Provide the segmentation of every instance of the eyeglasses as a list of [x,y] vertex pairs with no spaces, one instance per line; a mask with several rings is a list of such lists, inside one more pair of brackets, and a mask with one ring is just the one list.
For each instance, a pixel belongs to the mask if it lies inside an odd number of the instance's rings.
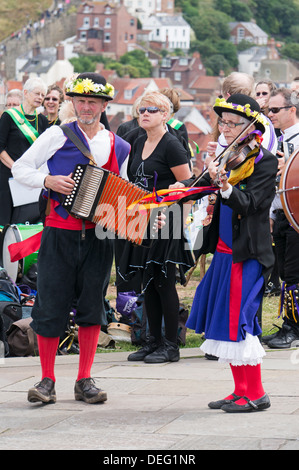
[[144,114],[146,111],[151,114],[154,114],[160,111],[163,111],[157,107],[153,106],[149,107],[141,107],[139,108],[139,112],[140,114]]
[[55,102],[59,101],[59,99],[55,97],[46,97],[45,96],[44,101],[50,101],[51,100]]
[[230,121],[225,121],[221,119],[219,119],[218,124],[223,127],[225,126],[225,125],[231,129],[233,129],[239,126],[244,124],[244,122],[236,123],[234,123]]
[[256,95],[258,97],[262,95],[263,96],[265,96],[269,94],[269,92],[264,92],[266,91],[262,92],[257,92]]
[[293,107],[294,106],[284,106],[282,107],[275,107],[269,108],[268,112],[272,112],[274,114],[280,113],[278,112],[282,109],[285,109]]

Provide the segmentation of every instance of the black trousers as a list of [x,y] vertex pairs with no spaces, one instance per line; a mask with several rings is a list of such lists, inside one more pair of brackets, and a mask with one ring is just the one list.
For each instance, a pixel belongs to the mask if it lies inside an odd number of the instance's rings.
[[279,275],[281,279],[287,283],[288,285],[299,284],[299,233],[294,230],[290,225],[283,211],[278,211],[276,214],[276,218],[273,230],[273,237],[277,258]]
[[76,313],[75,322],[80,326],[106,325],[106,312],[104,302],[106,292],[109,282],[113,257],[113,241],[108,239],[101,240],[96,237],[94,229],[86,229],[86,238],[82,239],[81,231],[69,230],[51,227],[44,227],[41,245],[38,256],[38,267],[37,294],[32,313],[33,322],[30,324],[37,334],[47,337],[59,337],[64,334],[68,319],[73,306],[76,301]]

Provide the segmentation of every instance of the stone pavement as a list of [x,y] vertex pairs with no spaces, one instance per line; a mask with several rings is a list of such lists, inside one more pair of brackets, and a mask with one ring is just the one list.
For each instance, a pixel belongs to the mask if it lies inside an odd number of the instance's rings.
[[78,356],[57,356],[56,367],[56,384],[57,402],[51,405],[31,404],[27,401],[27,389],[40,380],[40,366],[38,357],[4,359],[0,364],[0,450],[108,450],[111,458],[121,451],[155,451],[162,454],[171,451],[174,455],[202,450],[299,450],[299,350],[268,351],[263,364],[263,382],[272,404],[271,408],[262,412],[246,414],[228,414],[220,410],[210,410],[206,404],[211,400],[222,398],[232,392],[232,379],[229,366],[206,360],[198,348],[181,350],[181,360],[177,363],[156,364],[134,363],[126,361],[127,353],[105,352],[97,354],[92,371],[98,385],[108,392],[108,401],[102,404],[89,405],[74,400],[73,389],[77,371]]

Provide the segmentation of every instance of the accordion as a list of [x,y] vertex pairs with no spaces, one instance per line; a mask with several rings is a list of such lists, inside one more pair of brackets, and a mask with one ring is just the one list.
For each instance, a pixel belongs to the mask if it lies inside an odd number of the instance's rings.
[[130,205],[139,200],[150,193],[141,188],[113,173],[101,168],[87,164],[83,165],[78,164],[74,170],[73,177],[75,184],[72,193],[66,196],[62,205],[71,215],[81,219],[90,221],[114,233],[121,238],[126,239],[138,245],[148,245],[150,242],[150,225],[151,215],[150,210],[138,206],[128,209]]

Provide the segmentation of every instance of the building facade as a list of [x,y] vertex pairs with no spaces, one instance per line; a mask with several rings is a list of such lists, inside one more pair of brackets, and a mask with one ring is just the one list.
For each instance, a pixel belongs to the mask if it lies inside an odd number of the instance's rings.
[[80,7],[77,14],[77,39],[80,45],[80,51],[86,53],[99,54],[108,55],[116,59],[133,49],[137,39],[137,18],[133,17],[127,10],[123,3],[115,4],[104,2],[84,2]]

